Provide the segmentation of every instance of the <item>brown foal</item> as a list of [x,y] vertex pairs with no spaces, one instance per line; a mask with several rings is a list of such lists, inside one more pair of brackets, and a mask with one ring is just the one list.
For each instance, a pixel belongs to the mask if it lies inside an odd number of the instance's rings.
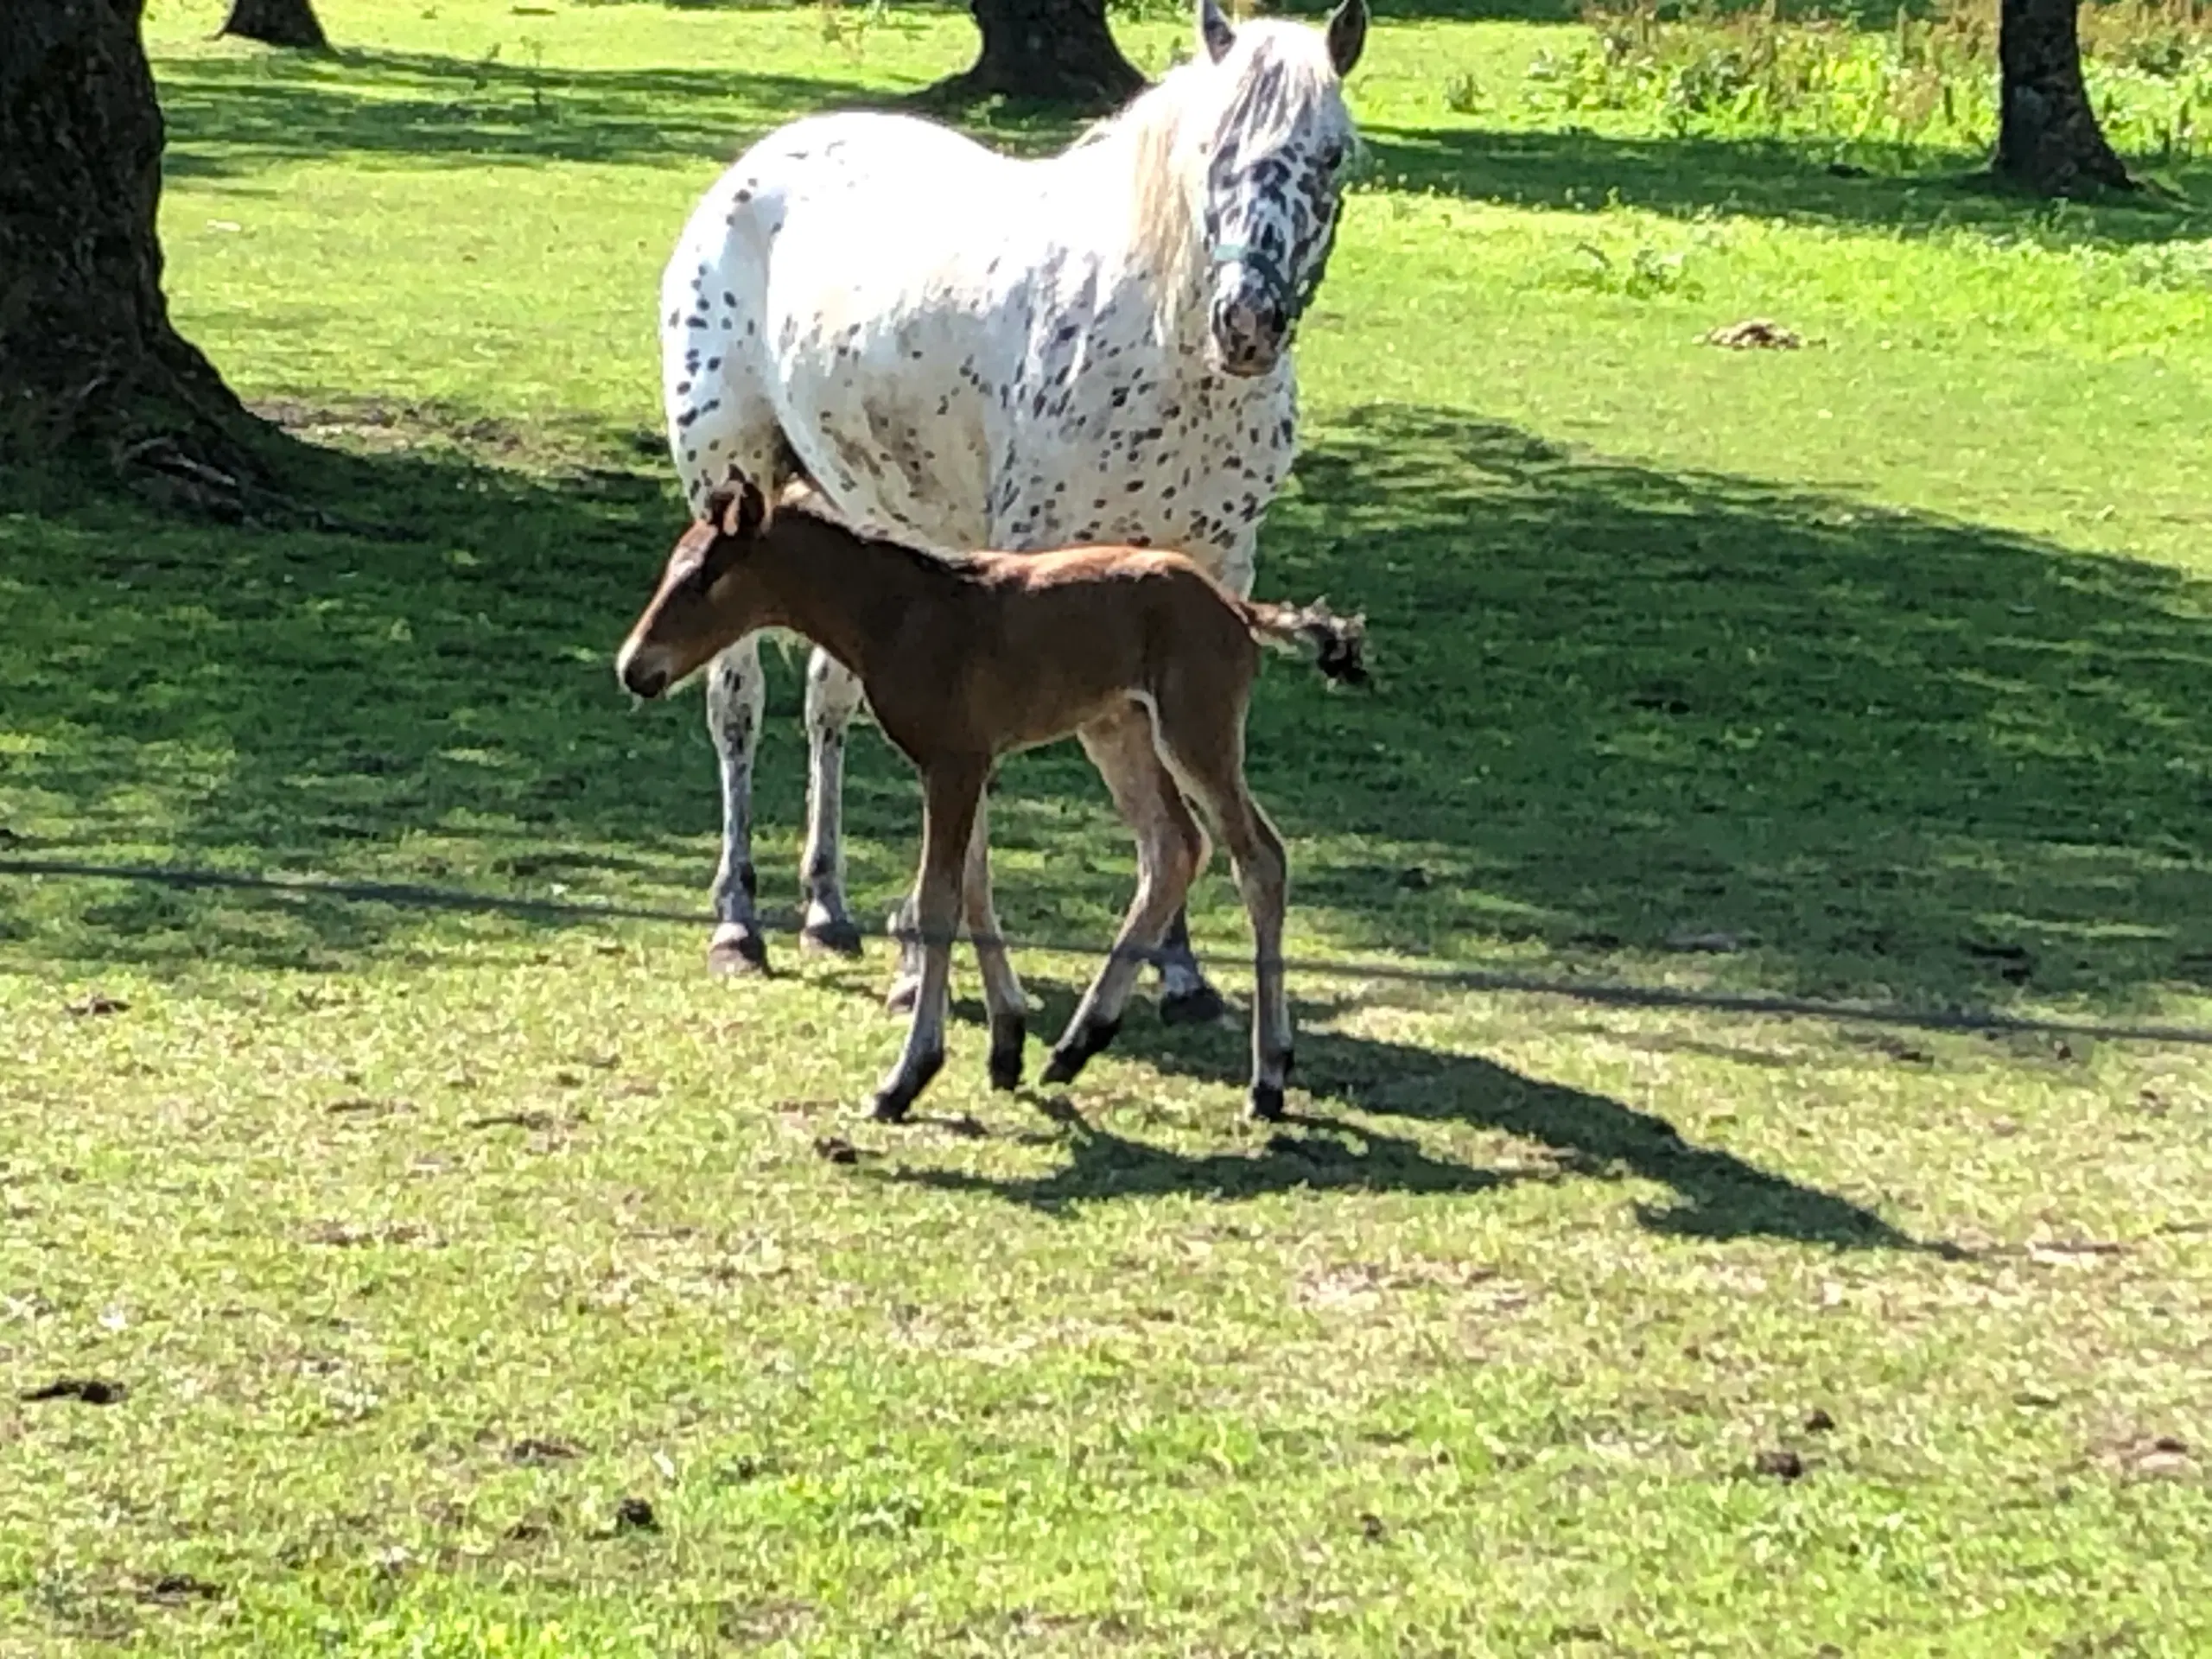
[[1043,1081],[1065,1083],[1113,1039],[1137,976],[1207,858],[1207,842],[1185,801],[1194,801],[1229,850],[1255,940],[1251,1112],[1279,1118],[1292,1058],[1292,1031],[1281,954],[1287,873],[1281,841],[1250,795],[1243,775],[1243,725],[1262,642],[1313,650],[1325,675],[1354,683],[1363,678],[1361,619],[1239,601],[1180,554],[1120,546],[945,560],[845,529],[801,499],[772,514],[758,488],[741,479],[717,495],[671,552],[658,591],[620,649],[617,674],[633,694],[657,698],[742,635],[775,626],[801,632],[858,675],[882,730],[922,772],[925,815],[915,920],[925,957],[906,1048],[873,1099],[876,1117],[899,1120],[942,1065],[951,942],[963,919],[976,950],[989,1020],[991,1083],[1012,1089],[1020,1079],[1027,1005],[1001,938],[990,893],[984,788],[1000,756],[1075,734],[1092,755],[1118,758],[1116,803],[1139,839],[1138,889],[1111,952],[1051,1054]]

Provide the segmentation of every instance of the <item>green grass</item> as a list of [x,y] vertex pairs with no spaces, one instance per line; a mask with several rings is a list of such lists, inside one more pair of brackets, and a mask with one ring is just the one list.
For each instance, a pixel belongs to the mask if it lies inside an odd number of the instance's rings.
[[[1656,105],[1559,115],[1526,69],[1589,38],[1550,20],[1380,22],[1355,89],[1374,157],[1300,349],[1309,448],[1264,539],[1261,591],[1365,608],[1381,683],[1361,696],[1271,671],[1253,716],[1254,779],[1293,842],[1295,952],[1361,966],[1300,974],[1300,1119],[1274,1135],[1239,1122],[1240,1034],[1162,1030],[1145,1014],[1066,1097],[989,1096],[968,974],[950,1066],[909,1130],[855,1121],[898,1031],[874,1012],[887,955],[730,986],[702,973],[715,792],[696,705],[632,710],[607,663],[677,524],[656,424],[652,293],[689,203],[750,132],[811,107],[919,87],[969,52],[959,17],[690,7],[323,0],[337,54],[304,61],[207,41],[219,7],[156,1],[150,27],[173,144],[164,222],[175,313],[241,389],[329,453],[305,469],[323,529],[211,528],[18,478],[0,502],[0,1654],[659,1655],[735,1651],[2174,1656],[2212,1653],[2212,1054],[2180,1038],[1928,1028],[1961,1009],[2116,1027],[2212,1025],[2212,216],[2187,202],[2053,212],[1969,189],[1960,151],[1905,144],[1840,178],[1835,134],[1674,134]],[[1023,937],[1103,942],[1129,882],[1127,847],[1078,756],[1048,752],[1013,767],[995,809],[1007,923]],[[853,753],[854,883],[880,912],[910,872],[917,791],[872,734]],[[760,781],[769,896],[794,890],[802,757],[790,669],[778,669]],[[1241,922],[1217,873],[1194,915],[1211,963],[1240,988]],[[445,904],[254,887],[263,874],[434,887]],[[1734,353],[1700,337],[1752,315],[1797,330],[1806,350]],[[1022,955],[1050,1026],[1091,964]],[[1556,988],[1454,991],[1401,975],[1447,963]],[[236,880],[180,887],[60,872],[149,863]],[[126,1384],[115,1404],[16,1398],[62,1376]],[[1859,1018],[1731,1010],[1754,995],[1853,1001]],[[1147,16],[1122,32],[1156,68],[1183,30]],[[982,124],[1031,147],[1065,130],[1003,109]]]

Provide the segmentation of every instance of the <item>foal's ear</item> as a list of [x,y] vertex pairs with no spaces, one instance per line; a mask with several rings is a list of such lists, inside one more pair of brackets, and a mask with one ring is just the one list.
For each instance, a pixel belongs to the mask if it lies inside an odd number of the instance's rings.
[[1365,0],[1344,0],[1332,12],[1326,26],[1325,39],[1332,62],[1339,79],[1348,76],[1362,55],[1369,19]]
[[715,518],[724,535],[740,541],[751,541],[761,534],[767,515],[766,501],[760,490],[749,478],[741,475],[734,476]]
[[1235,42],[1235,34],[1232,27],[1217,0],[1198,0],[1197,20],[1199,40],[1212,62],[1218,63],[1229,54]]

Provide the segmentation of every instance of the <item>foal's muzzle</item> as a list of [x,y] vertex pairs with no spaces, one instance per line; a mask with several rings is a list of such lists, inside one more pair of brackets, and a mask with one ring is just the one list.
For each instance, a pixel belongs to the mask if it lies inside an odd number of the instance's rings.
[[658,698],[668,690],[672,677],[667,667],[657,659],[657,653],[626,643],[617,660],[616,671],[621,683],[635,696],[650,700]]

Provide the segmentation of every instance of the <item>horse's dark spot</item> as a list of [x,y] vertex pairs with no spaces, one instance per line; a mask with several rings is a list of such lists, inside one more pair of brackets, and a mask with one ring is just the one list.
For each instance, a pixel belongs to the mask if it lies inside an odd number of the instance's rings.
[[741,188],[735,193],[734,199],[735,202],[741,206],[749,201],[752,197],[752,191],[748,188]]
[[677,423],[679,429],[688,429],[697,418],[700,411],[696,407],[686,409],[678,415]]
[[678,383],[676,388],[676,391],[679,396],[688,393],[692,388],[692,382],[687,379]]

